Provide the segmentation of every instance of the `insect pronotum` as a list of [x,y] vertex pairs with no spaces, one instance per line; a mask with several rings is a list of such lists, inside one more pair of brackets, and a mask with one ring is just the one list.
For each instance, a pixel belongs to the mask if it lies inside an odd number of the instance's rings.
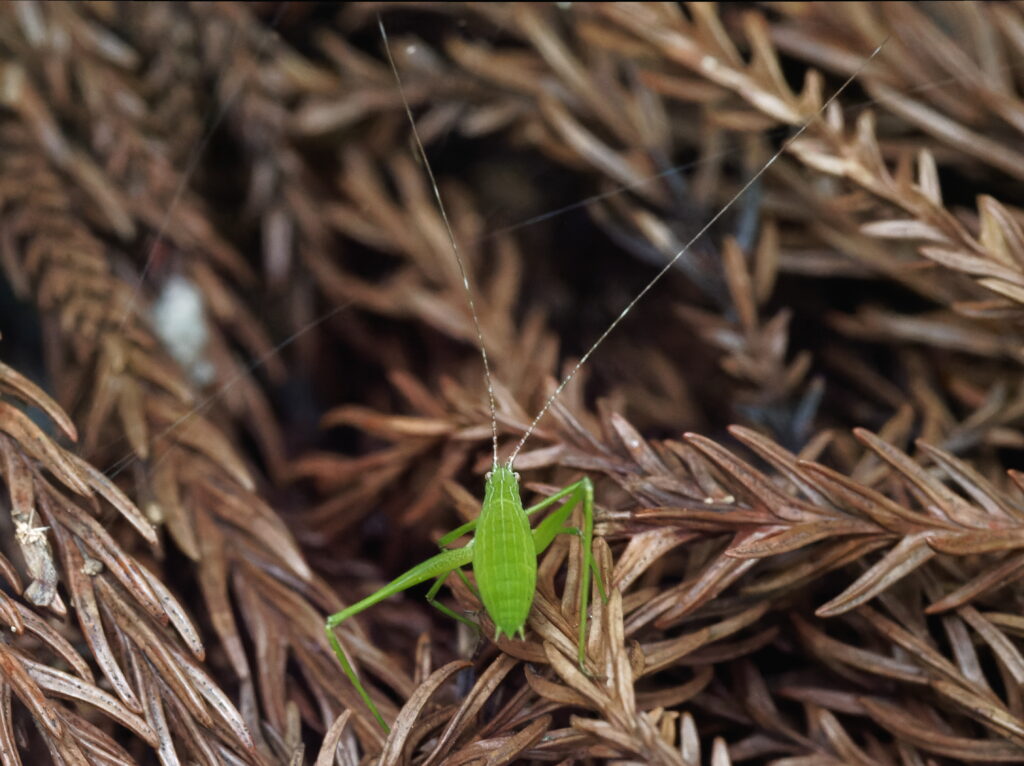
[[[470,282],[432,170],[404,92],[382,20],[378,17],[380,34],[412,132],[416,150],[428,175],[453,255],[460,270],[481,354],[490,407],[493,458],[491,470],[486,474],[484,498],[478,518],[451,531],[438,542],[443,551],[413,567],[366,598],[326,618],[325,631],[342,669],[382,728],[389,731],[389,727],[352,667],[334,631],[346,620],[376,604],[415,585],[434,580],[426,596],[428,602],[450,617],[473,624],[434,598],[450,573],[471,565],[482,605],[495,625],[495,641],[503,635],[524,637],[526,622],[534,601],[537,571],[537,558],[559,534],[571,533],[581,536],[582,562],[577,645],[579,666],[585,671],[585,649],[591,573],[603,598],[606,594],[592,555],[593,515],[593,484],[586,476],[525,510],[520,496],[519,477],[513,467],[517,456],[548,409],[604,340],[684,254],[710,229],[861,72],[886,43],[882,42],[806,123],[802,125],[702,228],[638,292],[571,369],[537,413],[505,463],[499,464],[495,399],[489,363]],[[531,529],[529,517],[560,502],[561,506]],[[566,525],[577,506],[582,509],[583,529]],[[476,535],[462,548],[446,549],[448,545],[471,531]]]

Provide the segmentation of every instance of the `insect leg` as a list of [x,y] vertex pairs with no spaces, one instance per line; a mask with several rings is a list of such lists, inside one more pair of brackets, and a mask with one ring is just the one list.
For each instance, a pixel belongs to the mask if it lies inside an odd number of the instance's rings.
[[[436,600],[435,596],[448,577],[441,575],[435,581],[426,596],[427,602],[447,616],[455,619],[471,627],[477,636],[477,653],[479,650],[480,638],[482,634],[479,624],[463,615],[457,613],[447,606]],[[469,667],[460,672],[457,681],[460,697],[466,696],[471,688],[474,677],[473,667]],[[456,573],[479,600],[479,593],[475,586],[471,583],[461,569],[456,569]]]
[[329,642],[345,674],[380,725],[386,732],[390,729],[352,667],[335,633],[334,629],[347,619],[396,594],[425,581],[439,578],[442,582],[447,574],[468,564],[472,560],[473,552],[472,546],[442,552],[412,568],[364,599],[328,617],[325,624],[325,631]]
[[[534,530],[534,538],[535,548],[538,555],[546,549],[557,535],[565,533],[576,533],[581,537],[583,561],[580,595],[580,609],[578,643],[578,659],[581,669],[585,663],[585,643],[590,591],[590,573],[595,574],[603,601],[607,599],[601,579],[593,559],[592,549],[593,523],[593,484],[589,478],[585,477],[530,509],[537,510],[564,497],[568,498],[563,506],[539,523]],[[584,524],[582,530],[563,526],[578,503],[582,507]]]
[[[443,550],[447,550],[447,546],[454,541],[476,528],[477,521],[473,520],[451,531],[438,540],[438,546]],[[480,596],[479,592],[475,585],[471,583],[462,570],[459,569],[455,571],[459,577],[466,586],[479,600]],[[435,594],[438,587],[435,583],[435,587],[431,589],[431,594]],[[430,594],[428,594],[428,601],[430,598]]]
[[[604,587],[603,581],[599,570],[591,557],[591,572],[595,579],[597,588],[602,601],[606,603],[608,599],[607,593]],[[581,538],[581,541],[584,537],[584,531],[576,527],[564,527],[558,530],[556,534],[571,534]]]
[[[453,610],[436,599],[436,594],[447,578],[447,573],[439,576],[435,581],[426,595],[426,599],[429,604],[440,611],[444,614],[457,620],[473,628],[479,632],[479,625],[463,615],[458,614]],[[461,569],[457,569],[456,572],[471,590],[475,593],[476,589],[472,585],[465,576]]]
[[477,524],[477,520],[473,520],[460,526],[446,534],[438,540],[438,546],[444,549],[452,542],[474,530]]

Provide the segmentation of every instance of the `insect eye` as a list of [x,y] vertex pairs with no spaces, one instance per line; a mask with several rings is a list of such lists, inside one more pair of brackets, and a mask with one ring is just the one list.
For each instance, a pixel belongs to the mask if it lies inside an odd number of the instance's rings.
[[492,476],[492,472],[488,471],[485,475],[485,481],[490,481]]
[[514,472],[513,475],[515,480],[518,482],[520,481],[520,475],[518,472]]

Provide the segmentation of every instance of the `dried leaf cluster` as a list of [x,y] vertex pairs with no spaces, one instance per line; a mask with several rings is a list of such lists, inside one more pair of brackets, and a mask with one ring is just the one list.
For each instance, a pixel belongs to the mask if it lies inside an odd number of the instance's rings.
[[[1012,197],[1022,177],[1024,14],[1012,4],[767,4],[757,9],[673,4],[76,4],[23,2],[0,7],[0,385],[1,571],[0,758],[4,764],[438,764],[535,762],[861,764],[1024,762],[1024,473],[1018,472],[1024,416],[1024,213]],[[494,632],[468,584],[452,576],[447,602],[481,622],[480,637],[433,612],[414,590],[365,612],[338,633],[393,728],[383,735],[339,670],[322,631],[323,619],[431,554],[441,534],[476,514],[491,432],[473,325],[459,272],[377,34],[378,13],[390,32],[397,65],[472,280],[495,380],[501,450],[506,456],[563,374],[655,274],[799,127],[807,129],[632,312],[553,407],[516,463],[531,493],[550,492],[584,472],[597,482],[596,554],[610,598],[594,601],[585,672],[576,665],[579,541],[560,538],[543,557],[526,641],[487,640]],[[852,74],[856,81],[826,107],[825,100]]]

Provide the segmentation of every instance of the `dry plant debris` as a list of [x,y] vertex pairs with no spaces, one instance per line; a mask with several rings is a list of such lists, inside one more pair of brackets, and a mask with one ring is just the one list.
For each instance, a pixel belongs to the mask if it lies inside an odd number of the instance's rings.
[[[1024,213],[1014,196],[1024,172],[1024,13],[1014,4],[786,3],[747,7],[645,3],[506,4],[24,3],[0,7],[0,466],[5,512],[0,515],[0,762],[7,764],[418,764],[588,763],[825,765],[1024,762],[1024,386]],[[532,494],[587,474],[597,483],[596,557],[611,598],[594,603],[585,674],[576,664],[577,540],[561,539],[544,554],[526,640],[490,642],[439,616],[413,591],[349,621],[339,635],[393,727],[385,737],[337,667],[322,632],[323,619],[429,555],[441,534],[476,514],[491,434],[474,333],[454,260],[375,30],[378,13],[390,31],[403,81],[473,279],[487,349],[494,362],[501,448],[507,455],[554,384],[636,292],[801,124],[809,129],[609,339],[553,408],[516,464]],[[467,583],[451,578],[446,602],[489,625]],[[816,120],[825,98],[859,69],[855,84]]]

